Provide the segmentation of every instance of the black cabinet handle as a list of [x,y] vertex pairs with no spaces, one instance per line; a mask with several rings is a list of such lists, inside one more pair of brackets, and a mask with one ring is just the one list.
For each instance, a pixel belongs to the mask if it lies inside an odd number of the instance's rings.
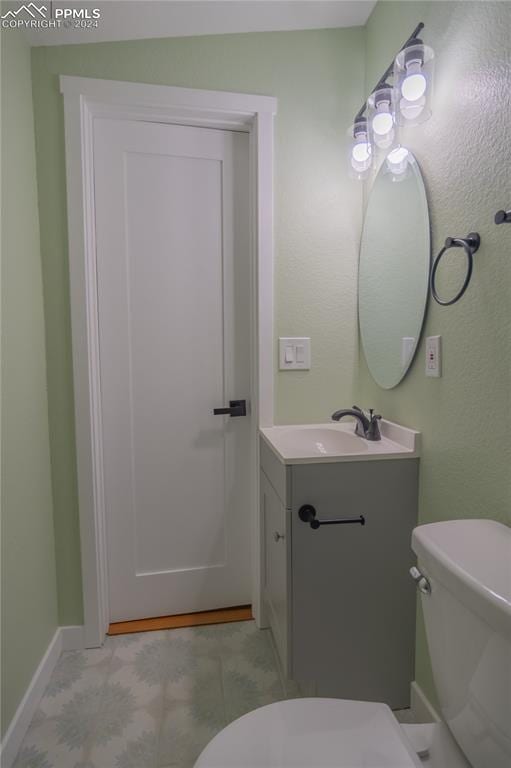
[[365,520],[364,516],[342,518],[327,520],[320,520],[316,519],[316,509],[311,505],[307,504],[300,507],[298,514],[301,521],[310,524],[311,528],[315,530],[324,525],[360,524],[361,525],[365,525]]
[[246,400],[231,400],[229,403],[229,407],[215,408],[213,412],[215,416],[216,415],[228,415],[232,417],[246,416]]

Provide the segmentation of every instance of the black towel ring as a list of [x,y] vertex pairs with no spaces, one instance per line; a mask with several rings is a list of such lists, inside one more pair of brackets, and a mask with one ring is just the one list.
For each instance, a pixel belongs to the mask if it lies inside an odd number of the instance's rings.
[[[480,245],[480,236],[477,232],[472,232],[465,238],[456,238],[448,237],[445,241],[445,245],[438,254],[433,263],[430,281],[431,291],[434,298],[441,306],[448,306],[454,304],[463,296],[470,282],[473,268],[473,256],[477,251]],[[452,247],[462,247],[467,257],[467,272],[463,283],[457,294],[451,299],[447,300],[440,297],[436,289],[436,273],[441,260],[445,253]]]

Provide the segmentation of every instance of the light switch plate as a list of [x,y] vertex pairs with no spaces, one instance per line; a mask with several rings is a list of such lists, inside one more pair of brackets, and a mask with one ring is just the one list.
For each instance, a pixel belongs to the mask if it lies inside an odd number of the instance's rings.
[[279,366],[280,370],[308,370],[311,366],[311,341],[309,337],[279,337]]
[[441,336],[431,336],[426,338],[426,363],[425,372],[427,377],[441,377]]

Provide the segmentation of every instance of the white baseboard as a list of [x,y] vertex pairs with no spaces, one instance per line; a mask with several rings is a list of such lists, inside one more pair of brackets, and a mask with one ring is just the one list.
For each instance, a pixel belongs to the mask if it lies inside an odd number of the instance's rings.
[[62,650],[62,635],[59,627],[55,633],[39,665],[36,670],[26,691],[7,730],[1,745],[1,756],[3,768],[11,768],[18,752],[26,732],[54,669]]
[[62,636],[62,650],[64,651],[81,650],[85,648],[84,631],[84,627],[81,625],[74,626],[64,626],[59,628]]
[[0,746],[0,760],[2,768],[11,768],[17,755],[26,732],[34,715],[62,651],[67,650],[77,650],[84,647],[82,626],[58,627],[44,655],[39,664],[23,697],[7,730]]
[[422,689],[415,680],[411,685],[411,709],[418,723],[441,722],[442,719],[427,697]]

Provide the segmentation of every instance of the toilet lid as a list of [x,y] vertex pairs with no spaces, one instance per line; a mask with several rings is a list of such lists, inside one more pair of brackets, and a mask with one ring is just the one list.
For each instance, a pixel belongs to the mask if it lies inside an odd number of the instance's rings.
[[253,711],[230,724],[209,743],[195,764],[195,768],[420,768],[420,762],[403,735],[400,727],[389,708],[385,704],[332,699],[308,698],[274,703]]

